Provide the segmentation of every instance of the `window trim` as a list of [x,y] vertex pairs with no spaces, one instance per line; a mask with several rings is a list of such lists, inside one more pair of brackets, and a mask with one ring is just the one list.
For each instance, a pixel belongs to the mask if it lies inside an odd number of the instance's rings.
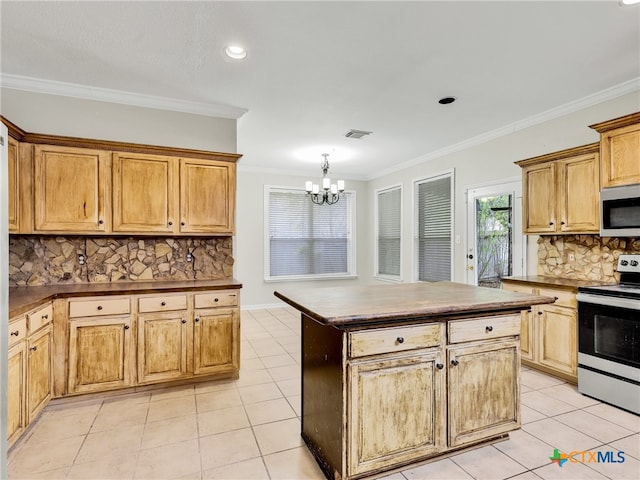
[[[374,266],[373,277],[377,280],[395,283],[401,283],[403,280],[403,252],[404,248],[403,244],[404,208],[404,195],[403,182],[394,184],[374,190],[374,193],[374,244]],[[379,233],[378,212],[379,214],[379,198],[380,194],[400,189],[400,242],[399,275],[379,274],[379,245],[378,241]]]
[[297,275],[293,275],[270,277],[270,243],[269,230],[270,226],[269,211],[270,204],[269,194],[273,191],[296,192],[302,192],[306,193],[304,189],[296,187],[272,185],[264,185],[263,208],[263,217],[264,221],[263,228],[263,257],[264,263],[263,278],[266,283],[306,281],[313,280],[332,280],[353,279],[358,278],[356,269],[357,261],[357,246],[356,241],[357,221],[356,214],[357,210],[356,205],[356,190],[345,190],[345,193],[351,197],[350,207],[351,229],[348,258],[348,273],[340,274],[331,273],[327,274]]
[[412,208],[413,230],[412,253],[412,282],[425,282],[419,279],[419,263],[417,257],[419,251],[418,246],[419,224],[419,211],[417,203],[418,199],[418,185],[425,182],[436,180],[440,178],[449,177],[451,180],[451,233],[452,238],[451,247],[451,256],[450,275],[451,281],[454,281],[455,263],[454,247],[455,241],[455,169],[451,168],[412,179]]

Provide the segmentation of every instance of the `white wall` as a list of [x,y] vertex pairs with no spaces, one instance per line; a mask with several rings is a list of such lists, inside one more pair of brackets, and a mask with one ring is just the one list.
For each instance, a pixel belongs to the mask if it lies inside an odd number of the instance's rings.
[[[599,134],[587,126],[639,111],[640,107],[640,95],[636,92],[518,131],[470,148],[419,163],[409,168],[369,181],[369,203],[373,204],[374,191],[389,185],[403,183],[403,257],[402,262],[404,281],[412,281],[413,204],[412,189],[414,180],[451,168],[455,168],[455,190],[454,195],[455,217],[454,235],[461,235],[461,243],[454,246],[454,281],[465,282],[465,254],[466,216],[465,189],[470,186],[521,175],[521,170],[514,162],[523,159],[585,144],[599,141]],[[537,236],[530,236],[529,241],[528,274],[536,274],[536,246]],[[373,253],[373,235],[362,238],[369,241],[368,245],[358,245]],[[370,225],[374,227],[374,211],[368,212]],[[362,278],[367,282],[373,279]]]
[[236,153],[237,144],[236,133],[236,120],[161,110],[54,95],[29,92],[3,88],[1,92],[1,112],[4,117],[26,132],[126,142],[214,151],[226,153]]
[[303,188],[305,180],[313,179],[303,177],[261,172],[244,168],[240,165],[238,169],[237,182],[236,235],[234,241],[234,275],[243,285],[241,293],[243,307],[269,306],[281,304],[280,300],[273,295],[274,290],[285,290],[313,285],[325,287],[353,285],[363,283],[363,278],[370,278],[372,273],[371,258],[366,238],[373,227],[369,223],[369,207],[367,203],[368,193],[366,183],[346,180],[346,190],[356,191],[356,232],[357,252],[356,265],[357,279],[285,282],[278,281],[265,282],[264,277],[264,261],[265,257],[264,244],[264,185],[284,187]]

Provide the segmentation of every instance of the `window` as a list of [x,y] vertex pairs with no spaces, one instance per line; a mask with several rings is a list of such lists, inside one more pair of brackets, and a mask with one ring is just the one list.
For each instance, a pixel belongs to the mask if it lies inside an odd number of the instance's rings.
[[303,190],[286,189],[266,186],[265,191],[265,226],[266,230],[265,279],[269,280],[305,278],[324,278],[351,277],[355,275],[355,258],[354,219],[355,193],[348,192],[334,205],[314,205]]
[[453,171],[443,174],[416,181],[414,185],[417,217],[415,224],[417,228],[415,237],[416,244],[415,249],[416,279],[422,281],[429,281],[452,280],[452,239],[453,203],[452,199]]
[[376,192],[376,265],[375,276],[382,278],[399,281],[401,277],[400,267],[401,263],[401,229],[402,207],[402,186],[396,186],[381,190]]

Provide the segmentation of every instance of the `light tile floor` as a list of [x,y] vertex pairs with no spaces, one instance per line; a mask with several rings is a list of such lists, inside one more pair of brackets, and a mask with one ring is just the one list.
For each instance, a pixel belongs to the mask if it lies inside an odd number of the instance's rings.
[[[221,381],[85,401],[48,406],[36,424],[9,453],[9,474],[11,479],[284,479],[300,480],[325,478],[300,438],[300,326],[298,313],[289,308],[242,311],[242,361],[239,381]],[[522,429],[512,433],[509,440],[389,475],[386,480],[453,479],[640,479],[640,417],[580,395],[572,385],[530,369],[522,368]],[[562,467],[549,461],[555,447],[562,452],[589,451],[624,453],[622,463],[567,463]]]

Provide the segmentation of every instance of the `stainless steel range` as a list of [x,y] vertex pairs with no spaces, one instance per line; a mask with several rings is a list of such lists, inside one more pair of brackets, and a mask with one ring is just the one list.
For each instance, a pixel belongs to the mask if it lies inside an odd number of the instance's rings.
[[618,285],[587,287],[580,287],[578,291],[578,390],[582,393],[640,415],[640,254],[627,254],[619,256],[617,270],[620,274],[620,281]]

